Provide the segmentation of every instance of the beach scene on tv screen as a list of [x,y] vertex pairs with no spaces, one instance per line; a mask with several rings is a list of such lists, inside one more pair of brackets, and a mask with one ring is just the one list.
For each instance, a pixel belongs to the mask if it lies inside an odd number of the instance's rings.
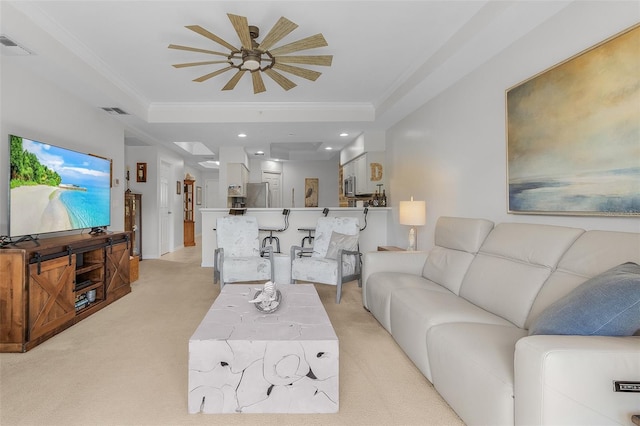
[[110,160],[11,135],[10,140],[10,236],[35,235],[45,233],[105,226],[110,224]]

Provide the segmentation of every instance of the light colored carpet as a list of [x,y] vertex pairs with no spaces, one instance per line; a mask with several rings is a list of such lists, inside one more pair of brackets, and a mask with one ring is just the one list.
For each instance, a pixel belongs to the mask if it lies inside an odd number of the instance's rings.
[[175,252],[158,260],[140,261],[140,279],[132,284],[132,293],[24,354],[0,354],[0,422],[1,426],[20,425],[254,425],[463,425],[461,421],[408,359],[390,336],[361,305],[361,291],[355,282],[349,283],[344,290],[341,304],[335,304],[335,287],[322,285],[316,287],[339,338],[340,346],[340,410],[338,414],[293,415],[285,414],[227,414],[221,415],[187,414],[187,380],[188,340],[219,292],[219,286],[213,285],[211,268],[200,268],[200,247],[196,246]]

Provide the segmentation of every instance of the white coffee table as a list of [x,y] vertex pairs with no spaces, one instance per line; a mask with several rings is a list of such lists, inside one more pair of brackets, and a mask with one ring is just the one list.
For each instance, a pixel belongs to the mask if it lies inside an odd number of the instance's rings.
[[278,289],[283,293],[283,305],[273,314],[263,314],[248,302],[262,285],[229,284],[225,286],[189,341],[189,381],[188,408],[190,413],[335,413],[339,410],[339,342],[313,284],[280,285]]

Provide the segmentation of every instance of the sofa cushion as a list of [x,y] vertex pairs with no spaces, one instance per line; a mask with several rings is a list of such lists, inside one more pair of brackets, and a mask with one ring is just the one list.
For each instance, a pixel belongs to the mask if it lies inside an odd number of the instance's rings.
[[502,425],[513,424],[514,409],[513,405],[514,389],[514,348],[517,341],[526,335],[526,330],[512,326],[472,323],[450,323],[433,326],[427,334],[427,346],[433,379],[433,385],[467,425]]
[[454,217],[440,217],[437,221],[434,238],[435,245],[456,250],[472,253],[477,253],[487,236],[493,228],[494,223],[485,219],[464,218]]
[[421,274],[426,278],[445,287],[453,293],[458,294],[464,277],[473,259],[487,236],[493,228],[493,222],[482,219],[459,218],[453,217],[440,217],[437,222],[435,232],[435,246],[430,252]]
[[394,290],[391,295],[390,310],[390,317],[391,333],[396,341],[427,379],[432,380],[429,364],[429,358],[427,353],[426,338],[427,333],[431,327],[444,323],[461,322],[493,324],[512,326],[507,320],[488,312],[448,291],[446,292],[430,290],[426,288],[411,287]]
[[532,323],[545,308],[566,295],[581,284],[602,272],[626,262],[632,262],[640,264],[640,234],[636,233],[598,230],[591,230],[582,234],[562,257],[556,269],[545,283],[537,296],[527,319],[525,328],[529,329]]
[[529,331],[529,335],[544,334],[625,336],[634,334],[640,328],[640,265],[628,262],[610,269],[590,279],[562,298],[545,309],[533,322]]
[[441,285],[457,295],[465,275],[470,265],[474,258],[473,254],[462,251],[448,249],[436,246],[430,251],[424,266],[422,276]]
[[532,305],[539,291],[566,251],[584,231],[576,228],[518,223],[504,223],[496,226],[487,238],[467,271],[460,290],[460,296],[481,307],[512,322],[519,327],[523,328]]
[[365,289],[367,296],[368,309],[386,330],[391,334],[390,309],[391,293],[406,288],[421,288],[438,292],[449,293],[448,290],[440,285],[414,274],[391,272],[377,272],[368,278]]
[[520,223],[501,223],[496,226],[485,240],[479,252],[496,256],[512,259],[517,261],[546,267],[552,269],[556,267],[560,259],[569,248],[585,231],[582,229],[569,227]]

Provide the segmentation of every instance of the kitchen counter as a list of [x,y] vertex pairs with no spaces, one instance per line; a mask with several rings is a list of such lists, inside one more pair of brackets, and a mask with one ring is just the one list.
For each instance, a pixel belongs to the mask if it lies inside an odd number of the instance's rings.
[[[322,208],[290,208],[289,223],[288,229],[283,232],[274,232],[274,237],[279,237],[282,254],[288,255],[291,245],[301,245],[303,237],[308,236],[308,232],[299,231],[298,228],[314,228],[318,218],[323,216]],[[376,251],[378,246],[387,246],[387,221],[392,208],[370,207],[368,211],[366,228],[360,233],[360,252]],[[213,267],[213,253],[217,246],[215,229],[217,218],[229,215],[229,208],[205,208],[200,209],[202,220],[202,267]],[[260,227],[284,227],[284,222],[283,208],[247,208],[245,215],[255,216]],[[364,208],[336,207],[330,207],[328,217],[335,216],[359,217],[361,229],[365,226],[364,219]],[[269,235],[268,232],[260,231],[260,240]]]

